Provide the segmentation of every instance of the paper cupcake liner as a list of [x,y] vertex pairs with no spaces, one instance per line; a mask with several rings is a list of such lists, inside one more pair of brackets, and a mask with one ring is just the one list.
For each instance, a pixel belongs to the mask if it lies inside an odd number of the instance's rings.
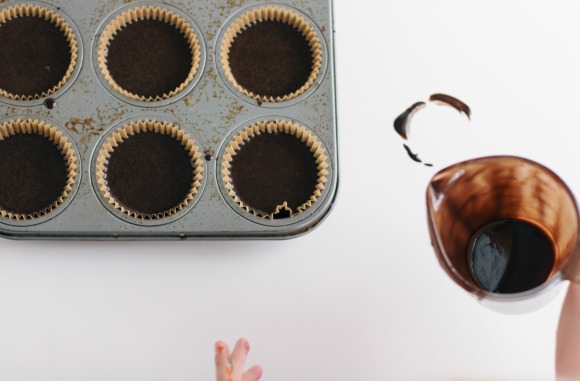
[[69,44],[70,50],[70,62],[66,72],[62,79],[51,88],[39,94],[29,95],[16,94],[0,89],[0,96],[18,101],[28,101],[35,100],[47,97],[55,93],[63,87],[72,77],[79,60],[79,43],[75,35],[73,28],[66,22],[64,18],[57,13],[47,8],[33,4],[19,4],[0,10],[0,25],[17,18],[24,17],[33,17],[45,20],[50,22],[62,31]]
[[[235,89],[250,98],[254,99],[259,103],[275,103],[284,102],[300,96],[310,89],[314,84],[322,71],[323,65],[323,45],[314,27],[301,15],[287,8],[275,6],[265,6],[247,12],[235,19],[225,32],[221,43],[220,56],[221,65],[226,78]],[[240,85],[233,74],[229,61],[229,56],[232,45],[237,36],[244,32],[248,27],[263,21],[274,21],[284,23],[293,27],[303,35],[308,42],[312,54],[313,64],[310,75],[305,83],[297,90],[289,94],[281,96],[268,96],[256,94]]]
[[[284,120],[269,120],[255,123],[238,133],[230,142],[225,149],[221,165],[221,170],[222,180],[226,191],[230,198],[240,207],[247,212],[257,217],[273,220],[275,215],[281,212],[286,212],[290,218],[302,213],[314,205],[322,195],[329,181],[329,170],[330,166],[327,152],[323,145],[314,134],[309,131],[304,127],[295,122]],[[287,202],[277,205],[273,213],[267,214],[253,208],[242,201],[236,192],[231,172],[231,166],[233,161],[238,153],[248,141],[257,136],[263,134],[275,134],[277,133],[283,133],[294,136],[304,144],[305,144],[312,154],[318,171],[317,176],[317,182],[314,191],[308,200],[293,210],[288,206]]]
[[28,119],[14,119],[16,120],[7,121],[0,125],[0,141],[15,135],[38,135],[46,138],[56,145],[66,163],[67,169],[67,179],[63,190],[60,196],[47,207],[41,210],[28,214],[17,213],[8,210],[0,209],[0,216],[7,219],[20,221],[36,219],[44,216],[50,213],[66,201],[71,195],[74,189],[75,184],[78,180],[79,174],[79,167],[73,146],[65,134],[49,124],[43,121]]
[[[115,131],[103,144],[98,153],[95,170],[97,186],[105,201],[112,207],[127,216],[132,218],[144,220],[157,220],[169,217],[188,207],[194,200],[201,188],[204,174],[204,166],[203,153],[192,137],[175,125],[170,123],[153,120],[143,120],[129,123]],[[179,205],[161,213],[148,214],[135,211],[121,204],[111,193],[107,179],[107,169],[110,156],[119,145],[132,136],[143,132],[152,132],[169,136],[179,142],[188,153],[191,159],[194,169],[194,175],[190,191]]]
[[[104,79],[114,91],[128,98],[139,101],[146,102],[156,102],[165,100],[171,98],[184,90],[194,79],[201,65],[201,49],[199,40],[193,28],[188,22],[172,11],[158,6],[140,6],[128,10],[113,19],[104,29],[99,39],[97,57],[98,67]],[[108,68],[108,62],[107,58],[109,46],[116,34],[128,25],[134,22],[143,20],[155,20],[164,22],[172,26],[183,34],[191,49],[192,53],[192,63],[190,71],[186,79],[175,89],[168,93],[152,96],[145,96],[133,93],[121,87],[113,78]]]

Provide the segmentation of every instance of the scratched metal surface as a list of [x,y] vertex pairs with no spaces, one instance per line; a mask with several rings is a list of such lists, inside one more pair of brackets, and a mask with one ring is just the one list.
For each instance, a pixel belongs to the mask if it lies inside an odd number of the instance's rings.
[[[261,106],[241,98],[230,90],[220,76],[215,61],[217,40],[220,32],[230,18],[244,9],[259,4],[273,4],[267,1],[223,0],[178,0],[155,3],[169,5],[180,10],[193,20],[201,33],[205,44],[206,60],[201,79],[191,92],[173,104],[153,108],[129,104],[112,95],[99,81],[94,62],[94,43],[100,27],[106,19],[124,7],[143,3],[123,0],[91,1],[55,0],[42,4],[65,13],[78,29],[83,45],[82,66],[76,79],[66,91],[57,94],[55,107],[50,110],[40,104],[16,105],[0,98],[0,114],[2,118],[25,117],[46,119],[67,132],[75,144],[82,162],[82,173],[78,190],[69,204],[58,213],[36,221],[35,225],[9,223],[5,220],[0,220],[0,234],[6,237],[21,239],[161,239],[282,238],[304,234],[322,221],[332,207],[338,183],[333,31],[332,0],[290,0],[275,2],[295,8],[309,17],[319,29],[326,45],[325,63],[327,68],[317,83],[317,88],[306,98],[280,106]],[[136,118],[159,118],[174,122],[195,137],[202,148],[213,151],[216,155],[206,164],[204,186],[199,200],[189,213],[178,219],[159,226],[150,226],[128,222],[110,213],[99,200],[91,181],[93,167],[91,161],[96,146],[107,131],[126,120]],[[250,120],[276,117],[293,119],[306,126],[321,139],[329,153],[331,164],[331,177],[325,192],[317,204],[298,217],[272,222],[252,220],[230,206],[221,193],[217,176],[218,154],[227,137],[237,128]],[[31,2],[3,2],[2,7]]]

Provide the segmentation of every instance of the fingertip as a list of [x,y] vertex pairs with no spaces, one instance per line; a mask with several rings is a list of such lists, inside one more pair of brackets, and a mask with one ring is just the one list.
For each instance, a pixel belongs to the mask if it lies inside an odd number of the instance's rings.
[[258,381],[264,375],[264,371],[261,366],[257,365],[254,365],[251,370],[251,371],[254,375],[256,381]]
[[239,340],[241,340],[241,344],[247,354],[250,350],[250,345],[248,340],[244,338],[243,338]]
[[250,349],[249,342],[246,338],[240,338],[237,342],[235,347],[242,348],[247,352],[249,352]]
[[235,362],[241,361],[244,362],[249,352],[249,343],[247,339],[242,338],[237,340],[232,352],[232,360]]
[[220,354],[224,353],[226,348],[226,344],[222,341],[217,341],[214,346],[215,346],[215,350],[216,354]]
[[262,366],[254,365],[244,374],[243,381],[258,381],[263,375],[263,369],[260,367]]
[[256,380],[259,380],[263,375],[263,369],[259,366],[254,366],[254,371],[256,376]]

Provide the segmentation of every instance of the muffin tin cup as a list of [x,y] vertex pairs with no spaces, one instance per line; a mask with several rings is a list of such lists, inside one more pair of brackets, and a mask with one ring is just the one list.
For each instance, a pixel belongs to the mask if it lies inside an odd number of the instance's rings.
[[[222,28],[216,41],[215,52],[216,67],[222,79],[228,88],[237,96],[247,102],[264,107],[275,108],[290,106],[302,101],[312,94],[318,87],[325,75],[328,59],[325,39],[320,29],[311,18],[299,10],[291,6],[274,3],[249,6],[241,10],[228,19]],[[312,57],[312,69],[308,78],[303,85],[294,91],[278,96],[270,96],[256,93],[242,86],[235,77],[229,62],[229,55],[231,47],[236,37],[248,28],[262,21],[271,21],[283,23],[294,27],[306,40],[310,46]]]
[[20,2],[5,4],[0,7],[0,25],[20,17],[35,17],[50,22],[61,31],[69,44],[70,52],[70,62],[66,71],[60,80],[47,90],[31,95],[19,94],[0,89],[0,101],[12,105],[25,107],[45,104],[47,98],[52,100],[48,102],[53,102],[69,89],[78,76],[80,72],[82,65],[84,53],[82,38],[78,29],[75,24],[62,7],[52,5],[47,3],[36,1],[24,1]]
[[[250,121],[245,123],[234,131],[223,144],[218,160],[218,180],[223,196],[234,210],[245,218],[256,223],[269,226],[281,226],[295,224],[307,218],[318,209],[327,196],[333,182],[332,175],[332,167],[327,149],[317,136],[309,129],[300,123],[287,118],[267,117]],[[286,134],[295,138],[300,142],[310,151],[317,170],[317,181],[311,196],[300,205],[293,209],[289,206],[287,201],[282,201],[278,204],[273,212],[266,213],[261,211],[244,201],[237,192],[231,170],[232,164],[239,152],[243,149],[245,144],[249,142],[254,138],[265,134]],[[283,218],[276,218],[277,213],[284,213],[290,216]]]
[[[168,105],[179,100],[185,96],[197,85],[203,74],[206,61],[206,46],[201,32],[193,20],[185,13],[179,9],[164,3],[154,2],[140,2],[129,5],[117,10],[106,19],[99,28],[93,47],[93,64],[98,77],[103,85],[113,95],[125,102],[142,107],[159,107]],[[124,88],[115,81],[108,67],[108,47],[118,33],[124,28],[132,23],[145,20],[162,21],[180,31],[187,42],[192,51],[190,71],[184,81],[171,91],[154,96],[140,95]]]
[[[157,226],[173,222],[187,214],[195,205],[203,191],[207,173],[202,151],[196,139],[192,137],[191,133],[184,130],[176,123],[160,118],[134,118],[123,122],[110,130],[103,138],[94,151],[92,162],[92,177],[93,187],[103,205],[115,216],[135,225]],[[125,205],[114,196],[107,179],[107,170],[110,157],[121,144],[138,134],[148,132],[168,136],[180,143],[185,152],[189,155],[194,172],[190,189],[181,202],[169,209],[156,213],[147,213],[136,211]],[[144,151],[143,156],[148,154]]]
[[38,225],[44,223],[60,214],[74,198],[78,190],[82,174],[81,161],[78,152],[69,134],[59,127],[54,122],[44,119],[34,119],[17,116],[0,121],[0,140],[4,140],[17,135],[38,135],[55,145],[61,155],[67,171],[65,184],[60,195],[49,205],[35,212],[29,213],[23,213],[8,210],[0,207],[0,223],[17,227],[24,227]]

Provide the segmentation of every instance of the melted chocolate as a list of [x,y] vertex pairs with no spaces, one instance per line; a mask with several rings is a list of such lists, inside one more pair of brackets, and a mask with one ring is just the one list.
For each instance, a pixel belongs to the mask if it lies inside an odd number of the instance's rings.
[[394,124],[394,129],[403,139],[407,140],[410,130],[410,125],[414,114],[422,109],[426,106],[426,102],[416,102],[395,119]]
[[308,41],[297,29],[285,23],[272,21],[263,21],[250,26],[234,39],[229,54],[229,63],[233,74],[237,82],[244,88],[258,95],[276,97],[290,94],[300,89],[307,81],[313,68],[313,57]]
[[428,167],[432,167],[434,165],[431,163],[425,163],[419,158],[418,154],[414,153],[410,147],[408,145],[404,144],[403,145],[403,146],[408,155],[414,162],[421,163]]
[[132,136],[121,143],[111,154],[107,170],[107,181],[112,195],[123,205],[130,210],[146,214],[153,214],[165,212],[179,205],[191,190],[195,171],[188,153],[178,141],[169,136],[151,132],[143,132]]
[[500,220],[487,225],[477,232],[472,239],[473,244],[468,257],[472,274],[477,283],[484,289],[491,292],[505,294],[516,293],[531,290],[546,281],[551,272],[555,262],[554,249],[551,241],[545,233],[534,225],[518,220]]
[[140,20],[127,25],[117,33],[110,43],[107,58],[107,65],[112,77],[119,86],[130,92],[141,96],[150,97],[161,96],[173,91],[186,81],[192,66],[192,51],[186,38],[178,29],[162,21],[154,20]]
[[314,156],[307,146],[297,138],[286,133],[270,134],[265,133],[257,136],[247,142],[233,159],[231,167],[231,173],[235,190],[242,201],[254,209],[269,214],[274,212],[277,206],[287,202],[289,208],[294,211],[311,197],[315,190],[318,178],[318,172]]
[[432,102],[447,105],[457,110],[457,111],[466,115],[468,119],[471,119],[471,110],[469,106],[465,103],[457,98],[446,94],[437,93],[430,96],[429,100]]
[[54,143],[42,136],[19,134],[0,141],[0,208],[14,213],[29,214],[46,209],[62,195],[67,181],[67,165],[64,157]]
[[35,17],[20,17],[0,24],[0,50],[2,54],[0,61],[0,88],[12,94],[29,96],[38,95],[53,88],[64,78],[71,62],[70,46],[63,32],[49,21]]

